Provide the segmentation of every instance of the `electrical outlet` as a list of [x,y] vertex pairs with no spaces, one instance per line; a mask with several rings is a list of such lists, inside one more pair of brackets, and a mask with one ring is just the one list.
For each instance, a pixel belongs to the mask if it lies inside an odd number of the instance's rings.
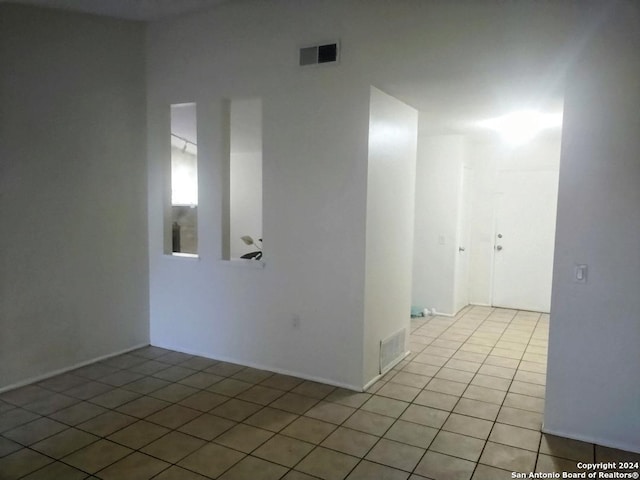
[[299,328],[300,326],[300,316],[296,314],[292,316],[292,327],[295,328]]

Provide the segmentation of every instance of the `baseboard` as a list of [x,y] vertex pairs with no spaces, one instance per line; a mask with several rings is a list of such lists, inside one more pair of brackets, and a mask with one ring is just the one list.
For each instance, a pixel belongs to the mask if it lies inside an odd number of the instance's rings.
[[6,386],[0,388],[0,393],[18,388],[42,381],[55,376],[98,362],[120,355],[148,346],[150,343],[143,343],[135,346],[85,361],[40,375]]
[[359,391],[365,391],[369,388],[379,380],[387,373],[391,370],[402,361],[408,357],[411,353],[410,351],[406,351],[404,354],[395,361],[383,372],[377,375],[363,386]]
[[451,317],[455,317],[455,314],[439,312],[437,312],[436,310],[435,315],[429,315],[432,316]]
[[291,376],[307,380],[325,384],[358,392],[362,392],[363,388],[348,384],[331,380],[326,378],[309,375],[299,372],[282,369],[275,367],[242,360],[227,356],[218,356],[214,357],[210,354],[169,344],[157,343],[152,343],[152,345],[158,347],[192,355],[196,355],[214,360],[232,363],[239,365],[268,371],[279,374]]
[[640,444],[633,445],[622,442],[613,442],[609,440],[596,437],[565,432],[548,428],[543,424],[541,431],[544,433],[594,444],[630,452],[640,453]]

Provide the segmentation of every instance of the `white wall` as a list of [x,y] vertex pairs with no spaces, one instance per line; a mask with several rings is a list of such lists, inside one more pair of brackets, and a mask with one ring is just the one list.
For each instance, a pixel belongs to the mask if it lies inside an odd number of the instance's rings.
[[[613,3],[585,29],[585,45],[571,71],[566,92],[551,318],[544,431],[633,451],[640,452],[640,348],[640,296],[638,292],[638,278],[640,274],[640,251],[637,244],[640,234],[640,108],[640,56],[640,13],[637,3],[618,1],[616,10]],[[575,264],[587,264],[589,269],[586,285],[572,282]]]
[[0,222],[0,389],[148,342],[148,281],[146,213],[144,58],[144,30],[141,25],[99,18],[0,4]]
[[419,135],[416,174],[415,225],[413,268],[412,305],[435,309],[439,313],[453,315],[455,311],[454,287],[455,283],[455,263],[458,250],[457,238],[460,194],[460,180],[466,153],[465,137],[461,135],[443,135],[437,136]]
[[365,291],[364,320],[364,385],[380,374],[379,361],[380,341],[403,329],[408,332],[411,302],[411,279],[414,221],[415,183],[418,111],[375,88],[371,88],[369,120],[366,229]]
[[[366,178],[369,87],[344,69],[334,66],[303,69],[296,67],[295,44],[341,31],[340,26],[330,27],[297,5],[253,3],[250,9],[230,4],[210,12],[150,26],[148,67],[149,143],[149,221],[151,285],[151,341],[155,344],[358,388],[362,387]],[[265,247],[264,269],[221,260],[226,137],[225,102],[229,98],[261,98],[263,115],[263,229]],[[162,255],[162,203],[168,153],[165,141],[168,129],[168,104],[197,101],[199,138],[199,260]],[[293,327],[296,316],[300,327]]]

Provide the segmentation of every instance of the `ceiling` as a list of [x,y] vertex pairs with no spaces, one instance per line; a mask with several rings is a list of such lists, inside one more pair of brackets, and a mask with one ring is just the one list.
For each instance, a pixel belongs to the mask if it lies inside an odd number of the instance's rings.
[[160,20],[174,16],[207,9],[229,0],[0,0],[0,4],[8,2],[27,5],[32,5],[107,16],[123,19],[139,21],[151,21]]

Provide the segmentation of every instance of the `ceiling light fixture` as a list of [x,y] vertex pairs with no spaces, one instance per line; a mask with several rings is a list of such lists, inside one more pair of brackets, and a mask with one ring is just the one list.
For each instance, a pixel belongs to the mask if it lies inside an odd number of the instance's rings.
[[549,114],[531,110],[526,110],[512,113],[480,122],[481,127],[488,128],[498,132],[505,142],[514,146],[521,145],[531,140],[543,130],[548,129],[562,127],[562,113]]

